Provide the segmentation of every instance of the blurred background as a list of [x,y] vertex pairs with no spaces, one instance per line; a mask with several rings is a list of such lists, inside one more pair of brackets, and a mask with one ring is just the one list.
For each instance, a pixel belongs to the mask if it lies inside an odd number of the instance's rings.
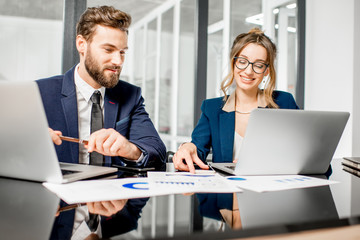
[[[206,98],[221,96],[220,83],[228,71],[229,51],[233,40],[238,34],[249,31],[252,27],[259,27],[277,44],[278,52],[276,63],[278,78],[277,89],[291,92],[302,109],[314,110],[349,111],[351,116],[334,157],[353,156],[360,156],[360,82],[358,78],[360,72],[360,1],[354,0],[176,0],[16,0],[9,1],[0,0],[0,81],[30,81],[63,73],[77,63],[74,45],[76,20],[87,7],[102,5],[111,5],[131,14],[133,20],[129,35],[129,48],[121,78],[141,87],[145,100],[146,108],[168,150],[175,151],[180,143],[190,140],[190,135],[199,115],[200,102]],[[165,231],[171,236],[175,230],[189,231],[194,219],[187,219],[182,213],[183,209],[193,207],[192,198],[180,195],[172,195],[151,198],[143,210],[138,229],[127,236],[146,237],[162,236]],[[218,223],[204,222],[204,228],[218,228]],[[146,219],[146,223],[157,221],[157,224],[145,225],[141,219]],[[349,189],[338,189],[344,195],[348,194]],[[343,213],[351,210],[351,203],[348,209],[342,209]]]
[[[87,6],[111,5],[130,14],[133,20],[129,34],[129,48],[121,78],[141,87],[145,99],[146,109],[169,150],[176,150],[179,144],[189,140],[193,128],[199,116],[198,110],[203,99],[221,96],[220,84],[228,71],[229,53],[232,42],[237,35],[256,27],[261,29],[277,43],[279,54],[277,59],[278,77],[278,89],[289,91],[296,97],[297,65],[298,58],[297,33],[297,5],[295,0],[209,0],[207,4],[208,16],[199,16],[208,18],[207,25],[207,39],[197,42],[197,32],[200,25],[197,22],[199,10],[197,6],[198,1],[190,0],[86,0],[79,1],[57,0],[18,0],[10,1],[0,0],[0,62],[0,81],[29,81],[54,75],[61,74],[76,64],[69,56],[69,51],[76,55],[76,49],[70,49],[73,38],[66,37],[73,32],[77,18],[69,22],[69,7],[74,7],[70,13],[70,17],[81,14]],[[196,87],[197,70],[206,74],[202,85]],[[206,47],[205,55],[197,56],[197,48]],[[199,62],[206,68],[198,70]],[[303,96],[298,96],[301,103]]]

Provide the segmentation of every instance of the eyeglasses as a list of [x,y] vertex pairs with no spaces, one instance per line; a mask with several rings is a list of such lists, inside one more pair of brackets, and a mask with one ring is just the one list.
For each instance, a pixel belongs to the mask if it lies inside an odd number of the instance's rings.
[[252,65],[252,69],[255,73],[260,74],[264,73],[267,68],[270,65],[260,62],[251,62],[245,58],[241,57],[234,57],[235,62],[235,66],[239,69],[242,70],[246,69],[249,65],[250,64]]

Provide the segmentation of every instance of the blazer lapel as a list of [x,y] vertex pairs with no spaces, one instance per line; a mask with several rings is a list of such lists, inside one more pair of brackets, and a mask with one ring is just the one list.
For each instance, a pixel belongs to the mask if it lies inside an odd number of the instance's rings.
[[[104,128],[114,128],[115,130],[115,127],[117,119],[119,107],[119,102],[111,98],[110,90],[108,89],[107,88],[105,92],[104,103]],[[105,156],[105,164],[106,166],[110,166],[111,164],[111,157],[109,156]]]
[[[63,97],[61,100],[67,128],[69,136],[72,137],[78,138],[79,135],[78,130],[78,120],[77,103],[75,87],[74,78],[74,68],[66,73],[65,72],[64,79],[62,89],[62,93]],[[78,163],[79,149],[78,144],[71,144],[71,152],[72,162]]]
[[106,89],[104,100],[104,127],[107,128],[115,128],[115,126],[118,114],[118,110],[119,102],[115,100],[113,100],[109,94],[109,89]]
[[219,123],[220,135],[220,140],[221,150],[223,162],[232,162],[233,152],[234,137],[235,125],[235,112],[225,112],[223,111],[220,115]]

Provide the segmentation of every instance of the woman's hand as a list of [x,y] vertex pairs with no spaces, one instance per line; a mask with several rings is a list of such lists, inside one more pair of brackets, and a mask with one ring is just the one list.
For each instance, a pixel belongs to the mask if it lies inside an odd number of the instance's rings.
[[184,143],[179,147],[178,151],[174,154],[173,158],[174,168],[183,171],[188,171],[195,174],[195,170],[194,163],[198,165],[201,169],[208,170],[209,168],[208,166],[201,161],[197,155],[197,149],[194,143]]

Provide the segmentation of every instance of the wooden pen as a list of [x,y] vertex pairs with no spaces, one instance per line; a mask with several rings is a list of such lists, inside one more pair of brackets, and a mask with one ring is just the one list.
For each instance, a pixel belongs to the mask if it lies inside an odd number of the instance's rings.
[[87,204],[85,203],[80,203],[76,204],[72,204],[59,208],[58,212],[62,212],[74,209],[78,207],[84,206]]
[[89,143],[87,142],[89,141],[80,139],[69,137],[68,137],[60,135],[61,136],[59,136],[61,140],[73,142],[87,145]]

